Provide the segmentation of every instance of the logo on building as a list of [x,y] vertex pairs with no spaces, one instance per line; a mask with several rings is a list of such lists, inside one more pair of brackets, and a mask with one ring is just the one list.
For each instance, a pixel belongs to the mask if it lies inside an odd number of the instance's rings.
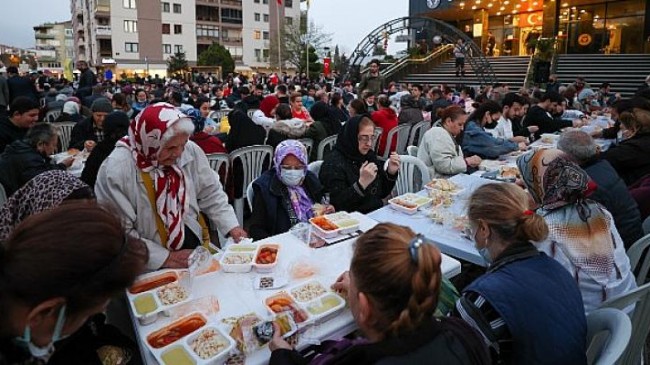
[[584,33],[578,37],[578,44],[581,46],[587,46],[591,44],[593,40],[592,36],[590,34]]

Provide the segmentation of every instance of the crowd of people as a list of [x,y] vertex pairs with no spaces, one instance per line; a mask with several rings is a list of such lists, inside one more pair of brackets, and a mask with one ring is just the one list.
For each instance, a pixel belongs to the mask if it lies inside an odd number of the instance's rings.
[[[12,87],[0,104],[0,181],[8,199],[0,208],[0,363],[71,363],[83,357],[90,365],[107,347],[124,349],[117,363],[139,363],[136,344],[104,319],[107,303],[146,271],[187,267],[189,254],[200,245],[213,252],[220,243],[216,232],[237,242],[249,236],[256,240],[283,233],[317,215],[313,205],[322,204],[321,214],[339,211],[369,213],[382,207],[394,189],[401,165],[396,140],[386,138],[392,129],[425,121],[432,123],[419,137],[417,156],[436,179],[475,172],[482,162],[516,151],[527,151],[531,143],[550,133],[561,133],[557,148],[526,152],[516,160],[521,177],[516,184],[489,183],[475,190],[468,199],[468,236],[489,268],[459,292],[441,275],[441,254],[431,239],[391,223],[382,223],[358,237],[349,270],[332,287],[345,296],[363,337],[338,341],[321,347],[315,360],[307,360],[276,333],[270,344],[272,364],[427,363],[432,357],[449,364],[528,363],[586,364],[586,315],[607,300],[637,288],[626,250],[643,235],[641,224],[650,214],[650,76],[635,98],[623,99],[605,84],[595,91],[580,77],[571,85],[557,85],[554,75],[545,89],[511,91],[502,82],[482,88],[387,83],[374,59],[357,86],[334,75],[311,80],[304,75],[230,75],[221,81],[211,74],[199,74],[188,80],[137,77],[134,82],[102,80],[81,60],[79,81],[29,79],[8,68]],[[267,170],[252,183],[253,199],[245,226],[239,222],[231,204],[242,184],[241,165],[224,177],[210,167],[207,154],[229,153],[245,146],[270,144],[275,152]],[[68,147],[73,155],[81,151],[89,154],[80,179],[66,172],[73,158],[57,163],[51,158],[60,147],[57,123],[74,122]],[[307,166],[318,159],[317,144],[336,135],[335,146],[324,156],[319,172],[311,172]],[[616,122],[601,129],[584,129],[594,112]],[[614,139],[611,149],[601,152],[593,138]],[[44,115],[53,109],[61,112],[56,121],[44,122]],[[305,137],[315,142],[310,153],[300,140]],[[456,303],[441,313],[440,302]],[[100,328],[102,341],[90,341]]]

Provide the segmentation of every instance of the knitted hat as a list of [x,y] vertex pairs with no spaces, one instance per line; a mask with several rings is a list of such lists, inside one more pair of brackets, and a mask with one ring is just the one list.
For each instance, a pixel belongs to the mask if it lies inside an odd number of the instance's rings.
[[92,103],[91,110],[93,113],[98,112],[110,113],[113,112],[113,108],[111,103],[108,99],[104,98],[98,98]]

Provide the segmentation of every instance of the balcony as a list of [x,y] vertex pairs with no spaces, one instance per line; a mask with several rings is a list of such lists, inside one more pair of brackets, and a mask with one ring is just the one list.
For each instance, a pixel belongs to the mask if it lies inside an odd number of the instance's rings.
[[35,36],[36,39],[55,39],[55,35],[54,34],[46,33],[36,33]]
[[256,57],[256,62],[263,63],[268,63],[269,61],[269,57]]
[[223,43],[237,44],[241,44],[242,42],[242,38],[232,37],[223,37],[222,40]]
[[111,26],[97,26],[96,29],[96,34],[97,36],[110,37],[112,34],[111,30]]
[[219,0],[196,0],[196,4],[199,5],[210,5],[219,4]]
[[96,0],[95,6],[94,9],[94,13],[95,17],[110,17],[110,0]]
[[240,0],[221,0],[221,4],[224,5],[226,5],[240,7],[242,6],[242,1]]
[[202,44],[211,44],[214,42],[219,42],[219,40],[218,36],[197,36],[197,43]]

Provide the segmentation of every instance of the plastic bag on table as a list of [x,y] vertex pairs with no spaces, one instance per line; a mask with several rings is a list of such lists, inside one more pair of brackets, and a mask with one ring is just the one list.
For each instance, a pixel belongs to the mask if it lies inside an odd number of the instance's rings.
[[205,296],[171,308],[168,311],[170,319],[174,321],[185,316],[189,313],[198,312],[204,315],[208,318],[215,318],[220,309],[219,300],[214,296]]

